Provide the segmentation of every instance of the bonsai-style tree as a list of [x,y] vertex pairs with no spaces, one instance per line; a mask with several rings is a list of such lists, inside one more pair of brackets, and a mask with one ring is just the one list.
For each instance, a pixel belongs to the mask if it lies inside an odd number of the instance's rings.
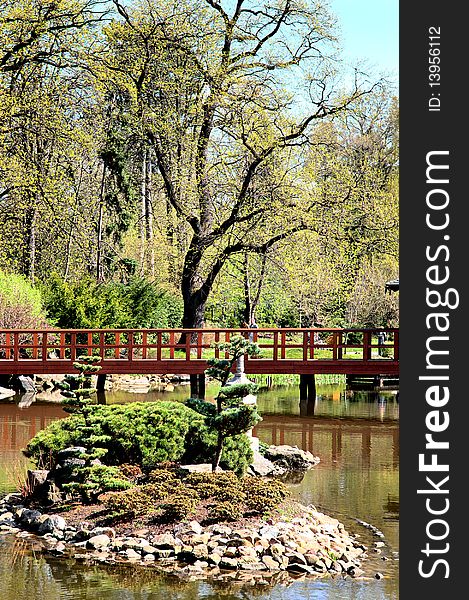
[[81,356],[73,364],[80,374],[67,375],[59,386],[62,394],[65,398],[64,409],[68,412],[81,415],[84,423],[76,426],[81,438],[87,440],[86,452],[79,455],[84,464],[72,469],[69,475],[69,480],[62,485],[66,491],[79,493],[84,501],[94,501],[102,490],[120,490],[131,486],[129,482],[122,478],[118,468],[102,464],[100,460],[109,451],[103,446],[110,441],[109,435],[104,435],[93,421],[94,405],[91,399],[97,390],[92,387],[91,379],[92,375],[97,373],[102,367],[97,364],[101,361],[101,356]]
[[258,387],[255,383],[240,383],[228,384],[228,380],[238,359],[245,355],[251,356],[258,355],[260,351],[258,345],[241,336],[234,336],[230,342],[216,344],[219,349],[224,351],[230,355],[228,359],[213,358],[208,360],[209,367],[206,371],[207,375],[221,382],[221,386],[215,399],[216,404],[206,401],[192,398],[188,400],[187,405],[206,417],[207,425],[217,431],[217,441],[215,453],[212,460],[212,471],[216,471],[219,465],[225,439],[246,432],[257,424],[261,419],[256,407],[243,403],[243,398],[257,391]]

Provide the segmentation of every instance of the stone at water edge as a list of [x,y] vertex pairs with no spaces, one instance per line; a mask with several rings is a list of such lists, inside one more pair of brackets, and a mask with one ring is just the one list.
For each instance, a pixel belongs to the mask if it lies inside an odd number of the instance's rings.
[[302,450],[296,446],[282,445],[271,445],[265,450],[264,455],[267,459],[274,463],[280,463],[281,466],[291,470],[306,470],[311,468],[320,462],[320,459],[312,454],[311,452]]
[[91,537],[87,540],[86,547],[96,549],[109,546],[111,540],[109,536],[104,534],[99,535],[95,535]]

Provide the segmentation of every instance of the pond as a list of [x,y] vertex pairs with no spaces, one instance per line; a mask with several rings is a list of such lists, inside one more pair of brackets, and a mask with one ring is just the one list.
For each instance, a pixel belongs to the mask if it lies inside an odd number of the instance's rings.
[[[258,406],[263,419],[253,432],[265,443],[296,445],[320,457],[320,463],[302,477],[291,478],[288,483],[293,497],[341,520],[349,531],[359,534],[366,545],[372,547],[375,540],[385,541],[380,553],[370,553],[365,565],[365,579],[356,579],[337,577],[311,580],[293,576],[288,585],[250,587],[240,582],[221,583],[183,581],[136,567],[117,567],[85,566],[74,561],[35,554],[33,542],[23,539],[0,535],[0,575],[4,600],[66,599],[141,600],[202,598],[212,600],[250,598],[296,600],[305,599],[326,600],[396,600],[398,596],[399,433],[399,410],[398,395],[395,391],[351,390],[342,385],[318,386],[315,403],[300,404],[297,386],[283,386],[260,391],[258,395]],[[66,416],[59,405],[35,402],[26,408],[18,408],[18,398],[0,403],[0,494],[16,488],[28,463],[20,451],[36,432],[54,420]],[[106,393],[106,403],[161,399],[186,399],[188,392],[187,386],[177,386],[174,392],[151,392],[147,394]],[[373,578],[377,571],[385,576],[381,579]]]

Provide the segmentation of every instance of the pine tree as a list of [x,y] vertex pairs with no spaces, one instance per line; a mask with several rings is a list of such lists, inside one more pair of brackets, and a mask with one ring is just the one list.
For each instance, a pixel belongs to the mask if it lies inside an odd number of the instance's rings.
[[208,425],[217,431],[217,444],[215,453],[212,460],[212,471],[216,471],[219,465],[225,439],[246,432],[257,424],[261,419],[256,407],[243,403],[243,398],[249,394],[254,394],[259,387],[253,383],[242,383],[229,385],[228,382],[233,366],[242,355],[254,356],[260,353],[258,345],[241,336],[234,336],[230,342],[215,344],[219,349],[228,353],[229,359],[212,358],[208,360],[209,367],[206,371],[207,375],[221,382],[221,387],[215,399],[215,405],[210,402],[198,399],[190,399],[186,404],[205,416]]

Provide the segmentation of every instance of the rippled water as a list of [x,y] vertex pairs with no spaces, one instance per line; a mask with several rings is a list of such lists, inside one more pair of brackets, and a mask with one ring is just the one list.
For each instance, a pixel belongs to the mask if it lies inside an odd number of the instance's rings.
[[[30,540],[0,536],[0,576],[3,600],[69,599],[150,600],[158,598],[181,600],[200,598],[215,600],[248,598],[339,600],[393,600],[398,599],[399,426],[399,407],[396,392],[353,391],[337,386],[319,387],[315,404],[299,405],[297,388],[293,386],[272,389],[258,394],[258,406],[263,419],[254,432],[265,443],[297,445],[320,457],[321,461],[314,469],[289,483],[293,495],[305,504],[314,503],[317,508],[338,518],[345,523],[348,530],[359,534],[367,545],[381,539],[360,522],[366,522],[384,534],[385,546],[381,554],[371,554],[365,565],[366,580],[335,578],[308,579],[291,578],[288,585],[270,587],[259,585],[255,588],[239,582],[215,583],[182,581],[134,566],[113,567],[85,566],[74,561],[36,555]],[[12,401],[0,404],[1,437],[0,442],[0,492],[14,489],[28,463],[20,451],[34,433],[51,421],[66,416],[58,405],[33,403],[30,407],[22,409]],[[180,387],[174,393],[126,394],[121,392],[107,395],[107,402],[166,399],[184,399],[188,388]],[[379,571],[384,575],[384,579],[375,580],[373,575]]]

